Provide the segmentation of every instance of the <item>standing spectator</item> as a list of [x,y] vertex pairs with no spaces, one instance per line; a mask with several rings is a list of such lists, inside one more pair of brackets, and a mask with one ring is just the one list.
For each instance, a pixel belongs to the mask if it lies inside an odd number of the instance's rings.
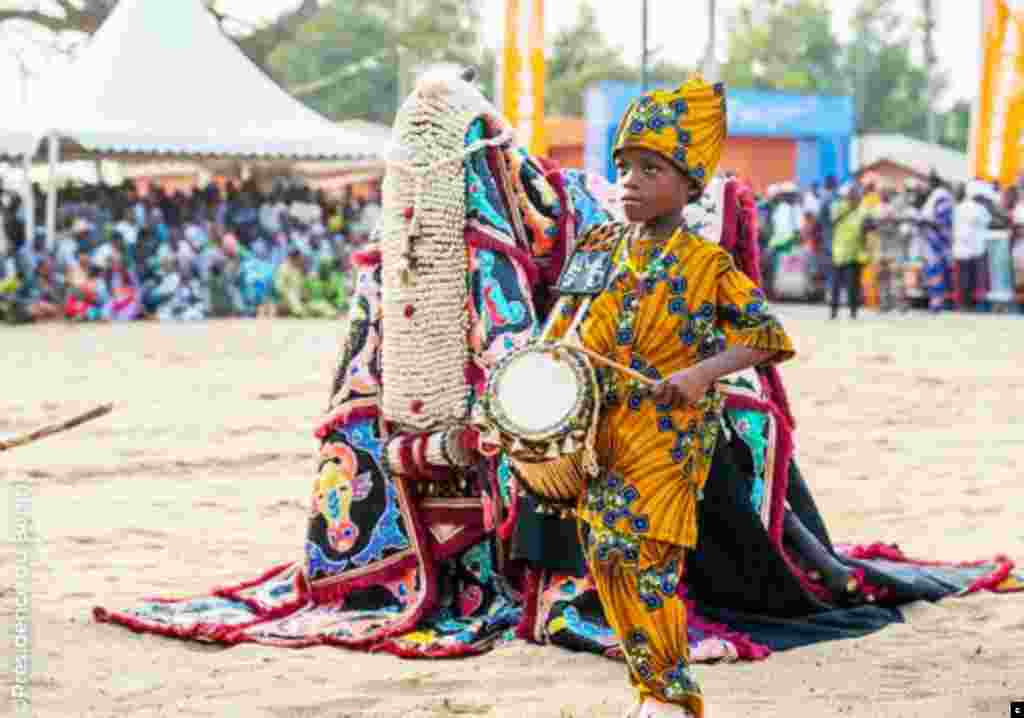
[[833,283],[832,260],[833,226],[833,219],[832,206],[837,198],[837,181],[834,175],[828,175],[825,180],[822,194],[819,201],[818,223],[820,228],[821,238],[819,246],[819,263],[825,276],[826,287],[830,287]]
[[950,304],[953,287],[951,261],[953,212],[954,198],[938,174],[932,171],[929,178],[928,196],[921,210],[921,215],[925,254],[924,259],[924,274],[925,284],[929,299],[929,308],[932,313],[939,313]]
[[838,315],[841,289],[845,286],[848,291],[848,298],[851,318],[856,319],[861,300],[860,293],[861,275],[866,259],[864,240],[864,225],[869,212],[861,203],[861,191],[857,183],[845,186],[839,201],[833,203],[833,214],[832,221],[834,229],[832,255],[834,278],[832,285],[830,318],[836,319]]
[[992,215],[979,199],[983,192],[978,180],[971,180],[963,191],[963,195],[954,210],[953,245],[952,250],[953,258],[956,263],[959,282],[959,293],[958,302],[961,308],[971,311],[975,309],[978,298],[978,288],[985,248],[985,237]]

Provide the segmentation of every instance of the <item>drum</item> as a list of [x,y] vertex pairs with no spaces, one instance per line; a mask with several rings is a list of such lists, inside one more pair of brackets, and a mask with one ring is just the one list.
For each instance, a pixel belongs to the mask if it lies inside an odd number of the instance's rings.
[[482,435],[482,442],[505,451],[525,488],[547,503],[573,504],[583,491],[588,477],[596,474],[597,469],[593,448],[599,402],[595,372],[587,356],[570,347],[551,344],[531,344],[504,357],[490,373],[482,400],[478,402],[474,420]]

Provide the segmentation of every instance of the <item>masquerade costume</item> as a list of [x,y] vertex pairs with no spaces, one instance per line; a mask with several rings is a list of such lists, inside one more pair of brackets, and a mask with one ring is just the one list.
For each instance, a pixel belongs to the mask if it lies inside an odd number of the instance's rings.
[[[684,660],[688,643],[691,661],[756,660],[780,650],[824,640],[862,636],[901,619],[893,605],[985,589],[1007,591],[1022,587],[1007,559],[961,566],[912,562],[888,544],[834,547],[793,456],[792,420],[778,376],[770,366],[759,371],[759,385],[734,383],[681,422],[641,398],[639,411],[631,408],[633,387],[606,375],[604,385],[610,413],[672,421],[667,431],[621,423],[605,431],[606,448],[640,494],[606,474],[586,508],[596,529],[584,537],[598,573],[587,575],[573,520],[539,512],[537,502],[522,493],[504,456],[483,458],[454,431],[479,395],[491,366],[535,335],[550,312],[552,288],[581,235],[596,244],[615,236],[617,209],[606,184],[581,173],[552,167],[505,140],[505,123],[485,101],[462,98],[473,89],[456,81],[445,87],[421,85],[398,114],[398,136],[413,152],[399,161],[423,168],[454,159],[444,172],[430,170],[427,195],[414,192],[407,166],[396,167],[385,192],[380,243],[352,257],[355,277],[346,343],[339,358],[328,411],[316,428],[319,456],[301,550],[265,572],[239,566],[251,579],[198,596],[149,599],[120,612],[97,606],[95,618],[162,635],[228,644],[247,642],[294,647],[325,644],[418,658],[469,656],[516,637],[628,660],[642,690],[690,705],[698,699]],[[627,271],[592,311],[592,333],[624,356],[637,355],[637,371],[662,373],[731,341],[789,351],[784,333],[767,317],[756,290],[730,263],[757,280],[756,211],[750,191],[731,179],[717,195],[719,222],[707,242],[687,234],[659,256],[639,238],[616,258]],[[844,611],[782,542],[783,513],[788,504],[827,548],[867,576],[875,604]],[[680,99],[718,119],[707,134],[682,115],[688,170],[712,176],[725,126],[720,93],[702,84]],[[703,491],[703,499],[659,502],[641,493],[655,486],[637,472],[643,461],[687,492]],[[678,515],[697,525],[696,546],[686,525],[644,540],[642,513],[657,519]],[[623,609],[614,616],[623,646],[601,611],[594,584]],[[444,359],[445,373],[419,378],[425,347]],[[651,457],[616,453],[618,440],[651,441]],[[639,139],[678,149],[680,134],[664,126],[660,135],[638,134]],[[687,479],[672,455],[679,440],[694,456]],[[709,422],[721,412],[731,432],[705,426],[690,434],[690,419]],[[614,315],[629,294],[638,297],[634,316]],[[655,284],[641,302],[634,270]],[[619,345],[619,318],[636,336]],[[712,433],[717,437],[709,462],[703,446]]]

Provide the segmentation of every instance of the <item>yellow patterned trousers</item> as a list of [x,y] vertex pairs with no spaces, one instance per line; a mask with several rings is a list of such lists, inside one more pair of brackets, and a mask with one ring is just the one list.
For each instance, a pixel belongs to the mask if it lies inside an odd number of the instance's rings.
[[667,703],[685,706],[698,718],[703,717],[703,698],[699,687],[690,670],[685,602],[676,595],[685,565],[685,549],[679,546],[631,536],[599,526],[584,525],[580,527],[583,533],[588,565],[608,622],[619,638],[628,665],[631,684],[637,689],[640,701],[650,698]]

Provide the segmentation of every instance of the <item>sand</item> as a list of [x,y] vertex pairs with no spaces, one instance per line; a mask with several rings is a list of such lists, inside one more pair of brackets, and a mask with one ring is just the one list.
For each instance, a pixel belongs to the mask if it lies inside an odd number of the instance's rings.
[[[112,399],[115,413],[76,430],[0,455],[7,502],[0,521],[5,536],[11,536],[11,481],[34,481],[33,515],[40,541],[33,576],[33,705],[37,716],[229,716],[289,718],[493,716],[608,717],[621,715],[631,699],[622,665],[598,657],[515,643],[483,657],[458,661],[415,662],[330,648],[291,650],[247,645],[226,649],[143,635],[92,621],[91,606],[128,607],[141,595],[187,594],[253,577],[272,565],[299,557],[314,466],[313,423],[323,405],[343,326],[331,322],[231,321],[194,324],[58,325],[0,328],[0,434],[15,433]],[[954,559],[987,558],[1000,551],[1024,561],[1024,430],[1024,321],[1017,317],[913,316],[827,322],[824,308],[786,307],[781,311],[801,353],[784,371],[799,422],[799,457],[835,540],[897,542],[912,556]],[[1010,699],[1024,699],[1024,596],[985,595],[909,607],[908,622],[858,640],[827,643],[777,654],[765,662],[697,667],[712,718],[755,716],[1006,717]],[[4,626],[13,623],[14,550],[7,542],[0,553],[0,594]],[[4,635],[4,694],[10,693],[12,642]],[[3,700],[0,715],[12,714],[13,705]]]

